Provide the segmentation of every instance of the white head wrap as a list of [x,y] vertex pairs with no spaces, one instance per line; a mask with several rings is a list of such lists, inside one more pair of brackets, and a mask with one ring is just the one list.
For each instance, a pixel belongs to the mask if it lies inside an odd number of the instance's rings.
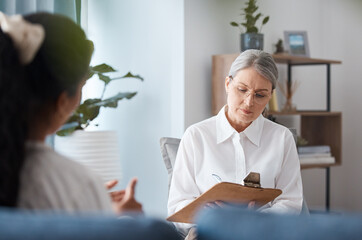
[[36,54],[43,42],[45,37],[45,32],[43,27],[39,24],[33,24],[25,21],[21,15],[8,16],[0,12],[0,27],[4,33],[8,34],[12,40],[16,49],[18,50],[19,58],[20,63],[24,65],[29,64],[34,58]]

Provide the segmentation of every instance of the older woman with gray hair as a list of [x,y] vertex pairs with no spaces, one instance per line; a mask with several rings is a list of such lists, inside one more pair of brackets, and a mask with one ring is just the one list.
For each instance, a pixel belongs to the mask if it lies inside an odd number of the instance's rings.
[[[210,188],[216,184],[213,174],[217,175],[224,181],[243,184],[243,179],[251,172],[260,172],[260,182],[262,188],[276,188],[282,190],[282,194],[273,201],[262,207],[258,210],[265,212],[290,213],[300,214],[303,198],[300,165],[294,140],[291,132],[285,127],[264,118],[262,114],[275,88],[278,75],[277,67],[271,55],[259,50],[247,50],[240,54],[232,64],[229,74],[225,80],[225,90],[227,94],[227,103],[217,115],[189,127],[185,132],[180,144],[174,168],[168,203],[168,211],[170,215],[181,209]],[[185,224],[175,224],[179,227],[191,226]],[[223,205],[217,202],[209,205]]]

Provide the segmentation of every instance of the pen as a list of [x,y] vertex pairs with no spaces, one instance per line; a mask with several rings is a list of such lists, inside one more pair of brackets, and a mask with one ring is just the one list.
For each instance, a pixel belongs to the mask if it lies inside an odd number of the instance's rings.
[[223,182],[222,181],[222,179],[216,174],[212,174],[212,177],[219,183]]

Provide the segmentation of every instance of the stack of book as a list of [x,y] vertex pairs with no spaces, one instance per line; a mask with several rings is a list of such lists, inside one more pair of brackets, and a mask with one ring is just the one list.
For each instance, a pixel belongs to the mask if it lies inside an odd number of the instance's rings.
[[331,155],[331,151],[330,146],[326,145],[321,145],[319,146],[302,146],[298,147],[298,152],[301,165],[302,164],[331,164],[335,163],[335,158]]

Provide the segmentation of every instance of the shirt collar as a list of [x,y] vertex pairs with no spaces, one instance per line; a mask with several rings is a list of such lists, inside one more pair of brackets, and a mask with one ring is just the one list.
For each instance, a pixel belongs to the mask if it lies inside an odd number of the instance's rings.
[[[226,140],[230,137],[235,133],[237,133],[238,134],[234,128],[232,127],[226,117],[225,110],[226,112],[226,104],[219,112],[216,118],[217,143],[218,144]],[[245,135],[251,142],[257,146],[261,145],[260,144],[260,140],[263,127],[264,123],[264,118],[261,113],[261,115],[254,121],[241,133],[239,134],[245,134]]]
[[243,132],[248,139],[255,145],[259,147],[260,143],[261,136],[264,124],[264,118],[262,114],[260,114],[258,118],[251,123]]
[[226,117],[225,110],[226,112],[226,104],[219,112],[216,118],[216,122],[217,140],[217,144],[218,144],[224,141],[234,134],[236,131],[230,124]]

